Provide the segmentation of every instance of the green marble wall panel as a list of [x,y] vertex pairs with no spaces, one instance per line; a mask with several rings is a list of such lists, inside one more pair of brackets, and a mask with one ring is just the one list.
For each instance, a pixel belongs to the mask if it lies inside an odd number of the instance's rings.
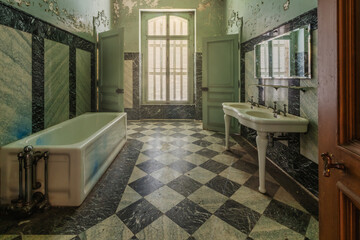
[[318,78],[317,59],[318,49],[317,45],[318,35],[318,30],[312,31],[312,59],[311,57],[312,64],[312,80],[301,80],[300,85],[304,87],[310,87],[310,89],[304,93],[302,91],[300,94],[300,116],[309,119],[309,130],[307,134],[300,134],[300,153],[315,162],[318,163],[318,98],[317,94],[318,86]]
[[44,113],[45,117],[45,128],[55,125],[69,119],[69,46],[45,39],[45,82],[45,109]]
[[91,53],[80,49],[76,49],[76,116],[80,115],[86,112],[91,112]]
[[0,146],[2,146],[27,136],[31,134],[32,128],[32,97],[31,99],[32,87],[31,75],[32,69],[32,58],[31,35],[11,28],[0,25],[0,113]]
[[124,108],[133,108],[133,60],[124,60],[124,90],[125,88],[124,97]]

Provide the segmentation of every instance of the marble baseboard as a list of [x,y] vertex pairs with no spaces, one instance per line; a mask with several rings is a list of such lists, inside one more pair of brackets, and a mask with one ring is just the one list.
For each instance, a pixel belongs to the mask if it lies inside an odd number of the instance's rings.
[[195,105],[142,105],[140,109],[140,119],[194,119],[195,115]]

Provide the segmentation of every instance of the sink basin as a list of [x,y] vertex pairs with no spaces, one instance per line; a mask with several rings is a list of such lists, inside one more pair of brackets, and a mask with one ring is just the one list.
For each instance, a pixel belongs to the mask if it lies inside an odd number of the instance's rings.
[[246,103],[232,103],[223,103],[223,110],[226,115],[234,117],[238,119],[239,123],[245,126],[253,129],[257,131],[266,132],[270,132],[274,133],[278,132],[282,133],[289,132],[296,132],[301,133],[307,131],[308,124],[308,120],[294,115],[288,114],[284,116],[280,113],[275,119],[272,109],[268,109],[262,106],[251,109],[250,104]]
[[272,114],[274,113],[270,113],[262,111],[247,111],[246,114],[253,117],[260,118],[271,119],[275,119],[274,115]]
[[229,149],[229,133],[231,116],[232,117],[236,118],[240,124],[257,131],[256,144],[257,144],[259,167],[259,190],[262,194],[266,192],[265,183],[265,167],[266,151],[268,143],[268,133],[276,133],[295,132],[302,133],[307,131],[309,121],[304,118],[289,114],[287,116],[281,115],[274,117],[273,109],[272,111],[262,106],[250,110],[250,104],[244,103],[223,103],[223,107],[225,124],[225,141],[226,149]]
[[250,109],[250,104],[244,103],[230,103],[232,104],[227,104],[227,106],[239,109]]

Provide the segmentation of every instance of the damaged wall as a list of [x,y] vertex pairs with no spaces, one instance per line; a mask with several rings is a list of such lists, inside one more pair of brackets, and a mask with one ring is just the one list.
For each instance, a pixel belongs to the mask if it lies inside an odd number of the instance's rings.
[[83,0],[79,1],[69,0],[0,0],[3,3],[10,5],[23,11],[53,25],[87,39],[88,40],[93,41],[93,16],[98,17],[97,28],[98,32],[107,30],[110,26],[111,0]]
[[[233,11],[238,12],[240,17],[244,18],[243,34],[242,41],[244,42],[262,34],[296,17],[317,7],[317,0],[226,0],[226,19],[229,19]],[[239,29],[233,28],[228,28],[228,33],[237,33]]]
[[225,22],[225,0],[184,0],[180,1],[176,0],[112,0],[112,17],[111,26],[112,28],[123,27],[125,28],[125,52],[139,52],[139,9],[197,9],[196,16],[196,46],[197,44],[196,52],[201,52],[202,46],[202,37],[217,36],[225,34],[224,26]]

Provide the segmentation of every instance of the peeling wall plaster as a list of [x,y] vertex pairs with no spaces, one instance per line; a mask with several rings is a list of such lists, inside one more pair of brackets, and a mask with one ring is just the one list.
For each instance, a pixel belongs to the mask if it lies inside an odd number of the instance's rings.
[[0,0],[1,1],[17,8],[43,20],[87,39],[93,41],[93,17],[98,17],[100,24],[96,27],[100,30],[104,30],[109,29],[110,15],[110,4],[109,0],[88,0],[84,1],[62,0]]
[[[317,7],[317,0],[247,0],[226,0],[226,20],[231,16],[232,11],[239,12],[239,16],[244,18],[243,34],[242,41],[246,41],[262,34],[308,11]],[[238,29],[231,28],[227,30],[229,34],[238,32]]]
[[125,37],[125,52],[139,52],[139,9],[197,9],[196,17],[197,29],[196,44],[197,48],[196,51],[201,53],[202,43],[202,39],[205,37],[217,36],[225,34],[225,10],[226,4],[225,0],[149,0],[113,0],[112,9],[112,28],[124,27],[126,32]]

